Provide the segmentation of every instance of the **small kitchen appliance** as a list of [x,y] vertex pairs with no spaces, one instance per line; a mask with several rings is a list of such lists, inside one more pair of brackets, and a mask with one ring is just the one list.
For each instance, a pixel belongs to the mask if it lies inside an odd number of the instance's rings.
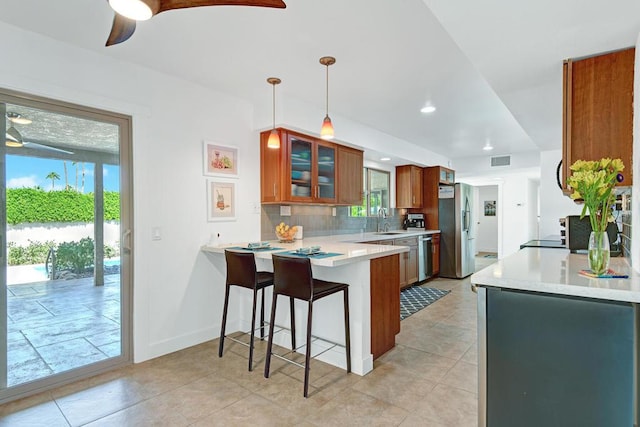
[[403,228],[407,230],[418,231],[425,230],[425,223],[424,214],[420,213],[409,213],[403,223]]

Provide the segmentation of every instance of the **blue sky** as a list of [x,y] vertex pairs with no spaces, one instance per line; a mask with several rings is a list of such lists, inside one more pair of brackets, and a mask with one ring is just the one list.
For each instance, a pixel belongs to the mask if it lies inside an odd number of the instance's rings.
[[[60,176],[60,180],[55,180],[53,190],[64,190],[65,182],[63,161],[22,156],[6,155],[6,188],[30,188],[39,186],[48,191],[52,190],[52,180],[45,177],[54,171]],[[103,166],[104,188],[109,191],[119,191],[119,166],[111,165]],[[77,190],[82,192],[82,171],[81,164],[73,165],[71,161],[66,161],[67,169],[68,183],[72,188],[76,189],[76,168],[78,173]],[[94,165],[90,163],[85,163],[84,193],[93,192],[94,178]]]

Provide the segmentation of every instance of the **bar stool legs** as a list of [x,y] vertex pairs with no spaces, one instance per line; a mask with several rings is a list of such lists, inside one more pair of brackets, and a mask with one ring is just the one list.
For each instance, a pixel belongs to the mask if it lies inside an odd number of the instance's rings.
[[[309,375],[310,371],[312,328],[313,300],[308,300],[308,309],[306,335],[306,347],[304,371],[304,387],[303,394],[306,399],[308,397]],[[347,369],[347,373],[351,372],[350,332],[349,312],[348,288],[344,287],[343,291],[344,301],[345,340],[345,346]],[[270,371],[270,364],[273,346],[273,328],[269,328],[266,358],[265,363],[264,377],[269,379]],[[291,320],[292,340],[292,350],[295,351],[295,329],[294,306],[294,298],[290,297]],[[274,292],[272,301],[272,305],[270,319],[270,324],[274,326],[278,294]]]

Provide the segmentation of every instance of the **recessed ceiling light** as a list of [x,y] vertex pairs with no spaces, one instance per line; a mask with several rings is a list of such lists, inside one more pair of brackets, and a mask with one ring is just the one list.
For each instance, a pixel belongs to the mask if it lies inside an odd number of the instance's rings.
[[383,157],[379,159],[381,160],[379,161],[388,161],[392,159],[389,157]]
[[425,105],[420,111],[423,113],[427,114],[432,113],[436,111],[436,107],[432,105]]
[[486,142],[485,146],[483,148],[484,151],[489,151],[493,150],[494,147],[488,142]]

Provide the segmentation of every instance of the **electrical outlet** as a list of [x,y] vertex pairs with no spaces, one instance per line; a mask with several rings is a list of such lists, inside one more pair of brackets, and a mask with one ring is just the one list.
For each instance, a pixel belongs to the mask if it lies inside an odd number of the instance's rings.
[[291,216],[291,206],[280,206],[280,216]]

